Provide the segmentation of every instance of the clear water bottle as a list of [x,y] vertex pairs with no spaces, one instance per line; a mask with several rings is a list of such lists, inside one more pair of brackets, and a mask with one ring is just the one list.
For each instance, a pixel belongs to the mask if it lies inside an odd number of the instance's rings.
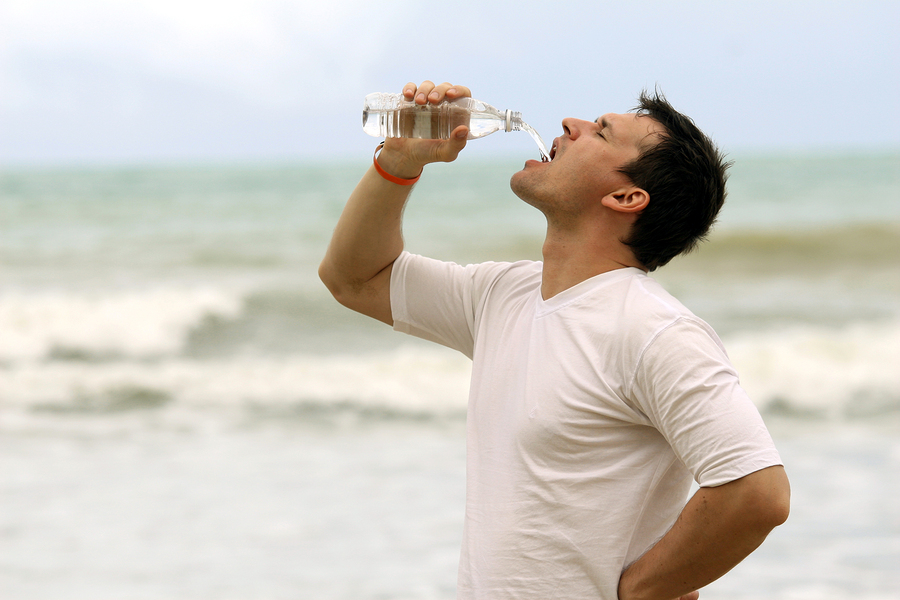
[[384,93],[373,93],[366,96],[363,112],[363,129],[367,134],[377,137],[401,137],[427,139],[449,139],[453,130],[462,124],[469,128],[468,139],[480,138],[497,131],[514,131],[523,130],[522,114],[508,110],[499,110],[488,104],[471,98],[464,98],[433,104],[419,105],[400,94]]
[[508,110],[499,110],[489,104],[470,98],[464,98],[432,104],[419,105],[406,99],[402,94],[386,93],[373,93],[366,96],[363,111],[363,130],[373,137],[400,137],[426,139],[449,139],[453,130],[463,124],[470,130],[467,139],[477,139],[498,131],[525,131],[535,140],[541,153],[542,160],[549,161],[550,157],[545,144],[535,130],[522,120],[521,113]]

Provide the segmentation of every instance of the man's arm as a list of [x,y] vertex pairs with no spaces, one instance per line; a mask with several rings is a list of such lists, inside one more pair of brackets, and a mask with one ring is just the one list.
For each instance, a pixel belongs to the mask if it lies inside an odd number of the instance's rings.
[[671,600],[682,597],[696,598],[695,591],[717,579],[736,565],[760,545],[772,529],[788,518],[790,493],[789,482],[782,466],[772,466],[718,487],[700,488],[684,508],[672,529],[641,558],[624,571],[619,583],[619,600]]
[[[319,269],[319,276],[328,289],[340,303],[356,311],[389,324],[393,323],[389,296],[392,265],[403,249],[402,228],[402,212],[412,187],[393,183],[382,177],[373,166],[366,173],[348,200]],[[404,179],[416,178],[428,162],[452,162],[465,145],[468,129],[462,125],[455,129],[450,140],[419,140],[400,138],[388,138],[377,159],[381,168],[393,176]],[[418,86],[409,82],[402,91],[407,98],[421,104],[429,103],[436,104],[443,100],[471,96],[467,88],[446,83],[436,86],[429,80]]]

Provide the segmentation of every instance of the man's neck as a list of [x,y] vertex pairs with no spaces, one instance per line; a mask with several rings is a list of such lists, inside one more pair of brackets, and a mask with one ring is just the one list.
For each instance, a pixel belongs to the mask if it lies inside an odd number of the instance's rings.
[[630,249],[613,236],[599,235],[599,232],[588,236],[566,235],[549,227],[543,247],[543,265],[541,291],[542,298],[546,300],[594,276],[622,268],[633,267],[642,268],[633,255]]

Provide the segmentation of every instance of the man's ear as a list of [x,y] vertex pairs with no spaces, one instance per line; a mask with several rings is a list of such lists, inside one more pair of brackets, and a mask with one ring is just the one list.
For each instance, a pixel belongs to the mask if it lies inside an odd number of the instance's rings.
[[602,198],[601,203],[608,208],[621,212],[634,213],[638,212],[646,208],[649,203],[649,194],[641,188],[635,187],[626,187],[615,191]]

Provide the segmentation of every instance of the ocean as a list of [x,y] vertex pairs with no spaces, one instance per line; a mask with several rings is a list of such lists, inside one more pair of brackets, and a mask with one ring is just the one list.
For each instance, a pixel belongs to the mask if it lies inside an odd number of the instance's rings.
[[[337,306],[315,273],[344,202],[368,164],[367,160],[310,164],[0,169],[0,597],[12,599],[446,600],[454,598],[464,496],[464,424],[470,362],[450,351],[404,336]],[[717,329],[782,453],[793,488],[792,515],[755,554],[700,594],[705,600],[889,600],[900,595],[900,213],[900,154],[734,156],[729,198],[708,243],[653,275]],[[463,263],[540,257],[544,218],[509,192],[508,179],[523,161],[463,155],[454,165],[430,165],[406,210],[406,247],[414,252]]]

